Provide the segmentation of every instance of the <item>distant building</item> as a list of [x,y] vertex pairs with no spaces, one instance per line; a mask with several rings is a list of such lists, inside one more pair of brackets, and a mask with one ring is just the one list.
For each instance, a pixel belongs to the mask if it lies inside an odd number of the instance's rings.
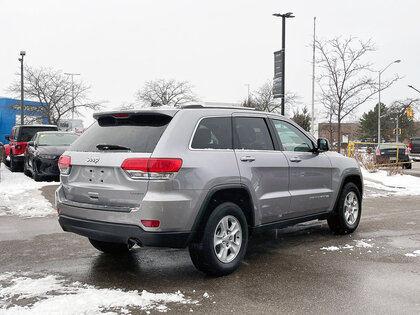
[[[9,98],[4,98],[0,97],[0,142],[5,142],[5,135],[9,135],[11,130],[13,126],[20,124],[21,120],[20,113],[20,100],[13,99]],[[47,123],[47,119],[40,114],[35,113],[34,114],[32,110],[30,113],[26,112],[24,114],[24,118],[25,124],[36,124]],[[30,101],[24,101],[25,105],[38,106],[42,103]]]
[[[330,123],[318,123],[318,134],[320,138],[325,138],[329,140],[332,144],[338,142],[338,124],[336,123],[328,124]],[[360,125],[357,121],[357,123],[341,123],[341,143],[346,144],[350,141],[357,140],[357,133]]]

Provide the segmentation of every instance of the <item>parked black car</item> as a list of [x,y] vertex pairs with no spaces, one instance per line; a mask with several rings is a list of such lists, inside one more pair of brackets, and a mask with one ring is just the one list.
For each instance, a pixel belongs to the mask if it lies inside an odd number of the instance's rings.
[[47,132],[37,132],[34,136],[31,141],[28,142],[25,152],[24,167],[24,173],[29,176],[32,175],[35,181],[41,181],[44,176],[52,176],[59,177],[58,160],[60,156],[67,148],[71,144],[77,139],[79,135],[75,133],[52,131]]
[[[400,143],[393,143],[391,144],[382,144],[376,147],[376,164],[382,164],[395,163],[397,160],[397,146],[398,148],[398,163],[406,162],[410,162],[409,150],[406,144]],[[405,163],[401,165],[404,168],[409,169],[413,168],[411,163]]]

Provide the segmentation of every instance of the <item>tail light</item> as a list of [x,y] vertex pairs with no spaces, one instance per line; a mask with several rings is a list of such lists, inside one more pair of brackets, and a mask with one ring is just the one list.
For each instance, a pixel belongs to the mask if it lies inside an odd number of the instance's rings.
[[70,173],[71,169],[71,157],[69,156],[60,156],[59,160],[58,161],[58,166],[62,175],[67,175]]
[[173,178],[182,166],[182,159],[158,158],[131,158],[126,160],[122,163],[121,167],[127,174],[130,178],[135,179],[169,179]]
[[141,223],[146,227],[159,227],[160,223],[160,221],[158,220],[141,220]]
[[410,150],[407,146],[405,149],[405,155],[408,155],[410,152]]
[[409,144],[409,148],[412,149],[412,141],[410,140]]
[[380,150],[378,147],[376,150],[376,155],[379,156],[380,154]]
[[19,155],[24,154],[25,149],[25,145],[21,143],[17,143],[14,147],[14,153],[15,155]]

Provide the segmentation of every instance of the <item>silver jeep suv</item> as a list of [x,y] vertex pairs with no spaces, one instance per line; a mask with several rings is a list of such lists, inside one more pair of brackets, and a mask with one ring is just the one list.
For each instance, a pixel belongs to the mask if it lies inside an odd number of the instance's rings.
[[64,230],[88,237],[94,247],[104,252],[118,254],[128,251],[133,245],[184,248],[188,246],[192,261],[199,270],[212,275],[225,275],[237,269],[246,251],[249,235],[261,230],[279,228],[314,219],[326,219],[332,231],[339,234],[352,233],[360,222],[363,184],[362,176],[358,163],[335,152],[328,152],[329,147],[327,139],[315,139],[292,121],[279,115],[240,108],[208,108],[198,105],[172,109],[154,108],[141,110],[106,112],[94,114],[96,121],[60,158],[61,185],[56,192],[56,202],[60,224]]

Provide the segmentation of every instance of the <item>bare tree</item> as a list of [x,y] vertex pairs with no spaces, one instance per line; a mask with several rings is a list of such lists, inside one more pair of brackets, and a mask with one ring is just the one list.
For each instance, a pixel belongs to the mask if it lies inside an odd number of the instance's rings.
[[[372,78],[372,73],[371,64],[363,61],[367,54],[375,50],[370,40],[364,42],[350,36],[344,39],[339,37],[324,41],[316,40],[315,44],[320,56],[317,61],[318,66],[321,70],[320,74],[317,79],[321,90],[319,100],[324,105],[330,121],[336,120],[337,124],[338,146],[340,152],[341,144],[341,122],[348,116],[353,114],[358,107],[373,97],[378,91],[378,86],[376,78]],[[400,77],[396,76],[390,81],[382,82],[381,87],[381,91],[392,85]]]
[[177,106],[197,101],[198,100],[196,96],[193,91],[193,86],[187,81],[177,81],[173,79],[168,80],[162,79],[156,79],[158,80],[147,81],[142,89],[137,92],[137,100],[141,102],[145,106],[151,106],[154,104],[173,106]]
[[[60,71],[55,70],[51,68],[34,68],[27,66],[24,72],[24,87],[25,97],[30,100],[38,101],[41,105],[25,105],[25,111],[29,113],[35,113],[40,114],[47,119],[49,124],[58,124],[63,117],[67,117],[73,112],[80,115],[80,109],[91,109],[95,110],[101,107],[100,103],[87,102],[87,97],[90,87],[81,82],[72,82],[69,78]],[[9,91],[18,95],[20,94],[20,81],[16,81],[9,87]],[[74,96],[74,108],[73,105],[73,94]]]
[[[243,103],[246,104],[246,107],[251,107],[255,108],[259,110],[270,112],[276,112],[280,111],[281,107],[280,99],[274,99],[272,91],[273,89],[273,85],[271,79],[265,83],[258,89],[252,93],[251,97],[249,102],[247,101]],[[297,103],[300,98],[297,94],[293,93],[294,92],[287,91],[285,97],[285,106],[291,107]]]

